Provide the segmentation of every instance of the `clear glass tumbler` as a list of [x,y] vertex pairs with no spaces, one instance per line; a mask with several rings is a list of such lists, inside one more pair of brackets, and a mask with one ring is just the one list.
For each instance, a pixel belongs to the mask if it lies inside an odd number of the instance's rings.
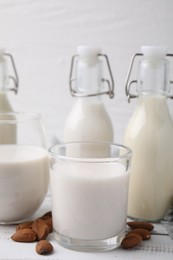
[[46,144],[45,130],[42,122],[40,116],[34,113],[0,113],[0,223],[3,224],[17,223],[27,219],[37,210],[42,203],[48,189],[49,177],[49,162]]
[[95,143],[71,143],[61,144],[54,146],[49,149],[50,165],[50,179],[52,198],[53,229],[55,237],[62,246],[70,249],[82,251],[98,251],[109,250],[118,247],[125,234],[127,211],[128,190],[129,182],[129,170],[132,153],[130,149],[122,145],[107,143]]

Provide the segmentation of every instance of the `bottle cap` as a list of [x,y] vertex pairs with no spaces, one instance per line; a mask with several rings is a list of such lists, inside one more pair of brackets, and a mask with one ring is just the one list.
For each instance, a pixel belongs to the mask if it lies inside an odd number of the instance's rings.
[[166,56],[167,52],[167,47],[165,46],[141,46],[141,51],[143,54],[145,58],[150,59],[162,59]]
[[80,57],[85,57],[83,58],[88,57],[95,57],[99,54],[101,53],[101,48],[92,46],[82,45],[80,46],[78,46],[77,51],[77,52]]

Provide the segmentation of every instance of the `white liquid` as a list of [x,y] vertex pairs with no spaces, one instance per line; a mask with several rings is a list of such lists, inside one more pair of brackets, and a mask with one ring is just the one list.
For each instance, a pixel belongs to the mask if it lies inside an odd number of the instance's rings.
[[151,220],[158,220],[164,217],[173,196],[173,124],[167,106],[165,97],[161,96],[156,97],[147,95],[147,96],[140,97],[138,105],[128,125],[125,136],[125,144],[131,148],[133,152],[131,168],[131,172],[129,192],[129,196],[128,215],[132,217]]
[[[16,143],[16,125],[10,124],[0,124],[0,144],[12,144]],[[12,108],[8,100],[7,96],[6,91],[0,91],[0,113],[13,112]],[[7,119],[7,115],[6,117],[3,113],[3,115],[0,114],[0,120],[2,120]],[[8,119],[12,119],[15,117],[11,115],[12,116],[8,116]]]
[[0,223],[5,222],[6,223],[19,221],[25,219],[33,214],[38,208],[41,204],[44,198],[48,188],[49,176],[49,169],[47,151],[41,148],[27,146],[7,145],[0,145]]
[[8,99],[6,91],[0,91],[0,112],[4,112],[2,113],[7,112],[11,112],[13,111]]
[[[67,119],[64,132],[64,142],[88,142],[105,141],[110,142],[108,141],[113,141],[113,130],[110,118],[109,117],[101,100],[97,98],[78,98],[75,103],[72,110]],[[93,147],[93,150],[83,151],[80,149],[79,151],[76,146],[74,150],[74,148],[68,147],[68,155],[70,156],[83,157],[81,156],[90,157],[100,157],[100,151]],[[110,155],[108,154],[106,150],[104,155],[102,150],[101,155],[106,157]]]
[[126,221],[128,184],[129,174],[125,170],[124,166],[115,163],[101,164],[99,165],[95,163],[76,163],[72,162],[70,163],[58,162],[57,166],[51,172],[52,209],[53,211],[53,222],[54,230],[62,235],[77,239],[105,239],[115,237],[125,230]]
[[102,102],[99,99],[95,98],[89,100],[88,98],[81,98],[77,99],[68,118],[67,119],[65,127],[64,136],[64,140],[65,142],[96,141],[112,141],[113,139],[113,131],[111,122],[109,117],[104,107]]

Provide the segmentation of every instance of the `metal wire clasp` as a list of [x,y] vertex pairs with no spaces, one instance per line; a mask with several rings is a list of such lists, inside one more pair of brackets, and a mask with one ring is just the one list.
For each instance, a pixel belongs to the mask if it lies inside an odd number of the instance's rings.
[[136,85],[137,81],[138,80],[134,80],[130,81],[130,78],[131,74],[135,59],[138,56],[143,56],[143,54],[141,53],[137,53],[132,57],[129,68],[127,75],[125,86],[125,92],[129,103],[131,98],[135,98],[139,96],[135,94],[131,94],[130,91],[131,85],[135,83]]
[[108,94],[110,98],[113,98],[114,96],[114,81],[110,65],[109,60],[107,56],[108,55],[102,54],[98,54],[99,57],[103,57],[106,61],[106,62],[108,69],[110,77],[111,82],[107,79],[102,78],[102,82],[106,82],[108,86],[108,89],[109,90],[100,92],[88,94],[78,93],[73,87],[73,85],[76,80],[73,76],[74,67],[75,61],[79,56],[80,55],[75,55],[72,57],[71,64],[69,79],[69,85],[70,91],[72,96],[83,97],[88,97],[101,95],[106,94]]
[[5,56],[9,58],[11,62],[14,73],[15,76],[10,75],[8,78],[12,80],[14,84],[15,85],[11,88],[9,89],[15,92],[16,95],[18,91],[19,81],[19,79],[15,64],[13,57],[10,53],[4,53],[3,56]]
[[[130,89],[132,84],[136,84],[137,82],[137,80],[131,80],[130,82],[130,78],[132,70],[135,60],[135,58],[139,56],[143,56],[143,54],[141,53],[137,53],[132,57],[129,68],[127,75],[125,86],[125,92],[129,103],[130,101],[131,98],[136,98],[139,96],[136,94],[132,94],[130,93]],[[166,54],[167,57],[173,57],[173,54],[167,53],[169,54]],[[169,98],[173,99],[173,95],[171,95],[167,97],[169,97]],[[170,81],[170,84],[173,84],[173,81]]]
[[[165,55],[172,58],[173,56],[173,54],[167,53],[169,54]],[[173,99],[173,95],[170,95],[169,98]],[[172,81],[171,79],[170,84],[173,84],[173,80]]]

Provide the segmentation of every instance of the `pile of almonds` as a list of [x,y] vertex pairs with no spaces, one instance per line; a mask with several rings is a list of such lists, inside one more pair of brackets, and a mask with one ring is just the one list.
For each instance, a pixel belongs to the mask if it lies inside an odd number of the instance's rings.
[[133,248],[137,246],[144,240],[149,240],[151,237],[151,232],[154,228],[154,227],[151,223],[145,222],[127,222],[127,224],[131,229],[132,230],[128,231],[125,237],[122,241],[121,243],[121,247],[124,249],[128,249]]
[[36,248],[35,248],[37,253],[40,254],[47,254],[52,252],[53,251],[53,247],[51,243],[47,240],[46,239],[49,233],[51,233],[53,228],[52,227],[52,216],[51,212],[47,212],[47,213],[40,217],[32,221],[25,222],[20,224],[16,227],[16,231],[11,237],[12,240],[18,242],[32,242],[37,241]]
[[[11,237],[11,239],[17,242],[33,242],[37,241],[37,243],[35,249],[37,253],[42,255],[45,254],[51,253],[53,251],[53,247],[51,243],[47,240],[47,236],[51,233],[53,229],[52,226],[52,216],[51,212],[47,212],[47,213],[40,217],[32,221],[25,222],[20,224],[16,227],[16,231]],[[137,222],[127,222],[127,225],[131,228],[127,233],[125,237],[122,241],[120,246],[124,249],[129,249],[133,248],[137,246],[144,240],[149,240],[151,237],[151,232],[154,228],[154,227],[151,223],[145,222],[139,222],[135,221]]]

